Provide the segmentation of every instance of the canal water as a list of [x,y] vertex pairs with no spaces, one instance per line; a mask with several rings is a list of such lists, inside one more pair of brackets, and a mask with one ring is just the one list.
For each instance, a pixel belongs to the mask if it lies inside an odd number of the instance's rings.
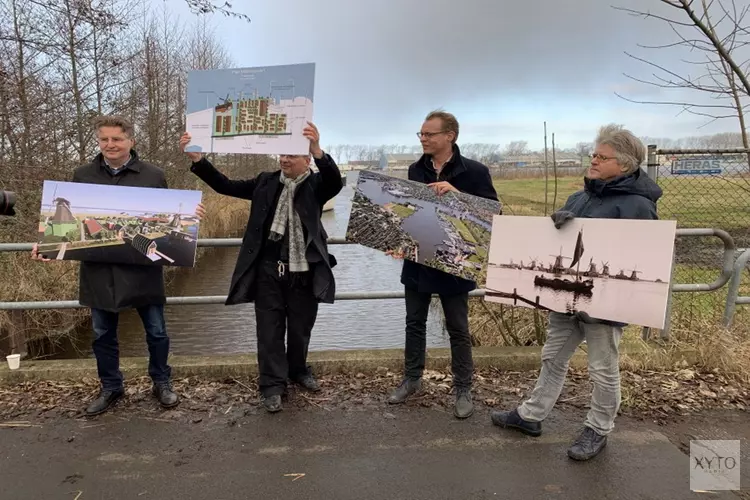
[[[403,299],[379,299],[375,300],[348,300],[320,305],[318,318],[312,334],[310,350],[336,350],[374,348],[403,348],[404,342],[405,308]],[[256,351],[256,325],[252,304],[228,306],[210,305],[166,306],[165,311],[167,328],[171,338],[171,352],[177,355],[202,355],[248,353]],[[403,289],[400,280],[401,262],[385,255],[381,252],[356,245],[330,245],[329,249],[337,258],[338,264],[334,269],[337,292],[374,291],[398,291]],[[239,248],[218,248],[209,250],[193,269],[181,269],[169,287],[170,296],[226,295]],[[348,175],[346,185],[336,198],[334,210],[323,213],[322,221],[330,237],[344,237],[348,223],[354,186],[358,175],[354,172]],[[133,311],[126,311],[120,317],[119,339],[121,356],[147,356],[145,335],[139,316]],[[75,345],[60,346],[52,357],[59,358],[87,357],[92,355],[90,345],[91,337],[90,326],[80,328]],[[427,347],[449,347],[447,334],[443,333],[438,312],[432,309],[428,320]]]

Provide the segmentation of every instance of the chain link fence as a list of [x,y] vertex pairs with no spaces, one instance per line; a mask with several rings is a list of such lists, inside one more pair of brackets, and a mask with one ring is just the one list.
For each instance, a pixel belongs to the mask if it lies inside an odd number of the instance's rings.
[[[750,150],[741,149],[721,150],[667,150],[649,146],[649,171],[663,190],[663,195],[657,205],[660,219],[675,219],[679,228],[717,228],[727,231],[740,249],[750,247]],[[722,261],[722,243],[714,238],[685,238],[677,237],[675,251],[675,281],[681,283],[708,283],[717,278]],[[716,292],[675,294],[673,306],[673,326],[694,327],[702,321],[720,321],[727,292],[725,287]],[[740,295],[750,294],[750,284],[747,273],[740,288]]]

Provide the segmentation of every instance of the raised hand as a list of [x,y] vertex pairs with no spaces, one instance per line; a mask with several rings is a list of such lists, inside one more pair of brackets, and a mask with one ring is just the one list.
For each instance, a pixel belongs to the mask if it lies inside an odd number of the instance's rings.
[[186,146],[190,144],[191,138],[190,134],[188,132],[184,132],[180,138],[179,144],[180,146],[180,150],[184,152],[193,162],[197,162],[201,160],[203,154],[196,152],[185,152]]
[[320,134],[316,126],[310,122],[306,122],[309,124],[303,130],[303,135],[310,140],[310,153],[314,158],[319,159],[323,157],[323,152],[320,146]]

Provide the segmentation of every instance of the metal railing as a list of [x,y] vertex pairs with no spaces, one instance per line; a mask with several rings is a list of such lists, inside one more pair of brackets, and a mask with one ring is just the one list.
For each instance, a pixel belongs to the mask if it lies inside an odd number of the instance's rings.
[[734,317],[735,310],[737,305],[750,305],[750,296],[738,296],[743,272],[747,266],[750,259],[750,248],[748,248],[738,257],[735,263],[731,279],[730,278],[723,322],[725,327],[730,327]]
[[[742,270],[750,259],[750,250],[745,251],[735,264],[734,257],[736,246],[732,237],[725,230],[709,228],[683,228],[676,231],[676,236],[693,237],[717,237],[722,241],[724,248],[721,275],[712,283],[671,283],[671,292],[701,292],[717,290],[732,280],[725,312],[725,322],[731,320],[736,304],[750,304],[750,297],[737,297]],[[60,301],[0,302],[0,310],[64,309],[85,308],[76,300]],[[359,300],[398,299],[406,297],[404,291],[372,291],[368,292],[340,292],[335,295],[335,300]],[[227,297],[219,295],[212,296],[196,296],[166,297],[167,305],[190,305],[223,304]],[[197,240],[197,247],[240,247],[242,238],[213,238]],[[34,243],[0,243],[0,252],[16,252],[31,251]],[[669,338],[672,296],[670,292],[667,306],[665,327],[661,332],[661,338]],[[354,244],[342,238],[328,238],[328,245]],[[470,297],[484,296],[485,290],[480,289],[470,292]],[[645,337],[651,329],[644,328],[643,332]]]

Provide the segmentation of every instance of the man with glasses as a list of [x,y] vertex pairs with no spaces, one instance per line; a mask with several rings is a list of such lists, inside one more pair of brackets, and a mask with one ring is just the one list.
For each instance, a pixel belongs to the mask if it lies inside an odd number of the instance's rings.
[[[426,336],[426,325],[431,298],[433,294],[439,295],[445,317],[446,327],[450,337],[453,379],[455,391],[454,415],[458,418],[467,418],[472,415],[474,409],[471,394],[473,371],[472,348],[468,324],[468,293],[476,288],[476,283],[412,261],[404,261],[400,282],[405,286],[406,317],[405,340],[405,373],[401,383],[390,395],[388,402],[392,404],[402,403],[421,388],[421,379],[425,364]],[[429,112],[418,134],[424,153],[420,159],[409,167],[408,179],[427,184],[439,195],[458,191],[498,201],[488,167],[476,161],[463,157],[456,143],[460,126],[452,114],[442,111]]]
[[[309,155],[280,155],[280,170],[262,173],[252,179],[231,181],[199,153],[186,152],[192,162],[191,171],[218,193],[252,201],[251,212],[232,279],[226,305],[254,302],[256,318],[257,350],[261,399],[267,411],[273,413],[282,410],[281,397],[286,391],[287,378],[312,392],[321,390],[307,364],[308,346],[318,310],[318,302],[333,303],[335,294],[335,282],[332,270],[337,261],[327,251],[327,236],[321,220],[322,208],[326,202],[338,194],[343,186],[342,176],[334,160],[321,149],[319,132],[314,124],[308,123],[302,133],[310,142]],[[186,132],[179,141],[182,151],[190,142],[190,135]],[[310,168],[311,156],[319,171],[313,173]]]

